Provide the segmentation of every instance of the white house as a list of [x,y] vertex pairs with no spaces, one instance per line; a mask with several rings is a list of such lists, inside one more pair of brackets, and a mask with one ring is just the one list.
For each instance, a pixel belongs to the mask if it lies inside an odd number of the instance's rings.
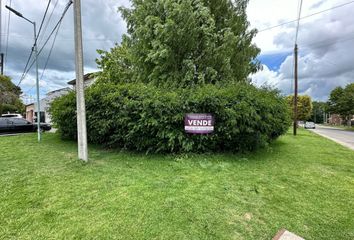
[[[71,91],[75,90],[76,86],[76,79],[71,80],[67,83],[73,87],[68,87],[52,91],[46,94],[45,98],[41,99],[40,102],[40,117],[41,122],[50,123],[51,123],[51,117],[48,111],[50,106],[50,105],[55,98],[62,96],[70,92]],[[30,104],[26,105],[26,119],[29,121],[34,122],[36,121],[37,111],[37,103],[35,102]],[[95,73],[89,73],[84,75],[84,84],[85,88],[93,84],[96,80]]]
[[[72,90],[68,87],[60,89],[54,91],[48,92],[44,98],[40,100],[40,112],[41,122],[50,123],[51,123],[51,117],[48,111],[51,103],[58,97],[68,94]],[[30,104],[26,105],[26,119],[31,122],[35,122],[36,120],[35,121],[37,114],[37,103],[35,102]]]

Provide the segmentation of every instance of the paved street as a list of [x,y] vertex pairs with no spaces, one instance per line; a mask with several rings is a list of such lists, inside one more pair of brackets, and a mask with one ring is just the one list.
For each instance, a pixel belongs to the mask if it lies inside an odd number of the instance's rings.
[[316,129],[310,130],[322,136],[337,142],[338,143],[354,150],[354,132],[352,131],[348,131],[333,127],[329,127],[316,125]]

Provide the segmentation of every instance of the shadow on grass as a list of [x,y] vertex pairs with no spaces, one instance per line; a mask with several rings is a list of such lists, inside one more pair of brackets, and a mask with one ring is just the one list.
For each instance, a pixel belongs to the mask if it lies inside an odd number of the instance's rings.
[[[273,161],[272,155],[281,153],[284,149],[284,147],[290,144],[292,140],[296,141],[300,138],[312,138],[317,137],[306,132],[300,131],[297,136],[289,137],[293,134],[288,133],[273,141],[269,145],[251,152],[238,153],[236,152],[221,152],[191,153],[151,153],[147,154],[143,152],[136,152],[123,149],[110,149],[98,144],[89,144],[89,156],[90,160],[88,164],[82,162],[78,165],[94,165],[103,161],[108,161],[108,162],[120,160],[133,162],[140,161],[167,161],[171,162],[186,161],[198,161],[203,160],[213,162],[250,162],[248,161],[257,162],[265,162]],[[62,139],[58,133],[45,133],[43,140],[45,144],[70,153],[76,156],[77,146],[77,142],[74,140]]]

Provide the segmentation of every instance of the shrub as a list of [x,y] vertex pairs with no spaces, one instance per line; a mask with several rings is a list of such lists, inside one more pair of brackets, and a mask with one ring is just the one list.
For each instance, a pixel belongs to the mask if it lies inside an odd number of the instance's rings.
[[[111,148],[123,148],[131,150],[154,152],[196,152],[219,151],[249,151],[266,145],[271,141],[287,131],[290,123],[288,109],[284,99],[275,91],[267,89],[259,89],[247,84],[236,84],[225,88],[221,88],[214,85],[206,85],[201,87],[189,89],[179,89],[171,91],[144,84],[131,83],[118,85],[112,84],[96,84],[86,90],[87,125],[89,142],[104,145]],[[71,93],[54,101],[51,108],[52,117],[62,136],[76,138],[75,94]],[[215,130],[213,134],[205,135],[192,135],[184,133],[184,117],[186,113],[212,113],[215,118]]]
[[75,92],[72,91],[66,95],[56,98],[52,103],[49,110],[50,114],[51,114],[54,125],[58,130],[62,137],[63,138],[72,139],[76,139],[77,135],[76,114],[76,101],[75,96],[76,98]]

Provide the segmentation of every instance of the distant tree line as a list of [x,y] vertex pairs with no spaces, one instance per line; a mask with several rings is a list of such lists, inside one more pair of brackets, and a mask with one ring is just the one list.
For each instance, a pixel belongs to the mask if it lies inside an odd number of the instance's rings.
[[[351,125],[351,123],[354,113],[354,82],[344,87],[338,87],[333,90],[330,94],[328,102],[316,101],[311,101],[311,98],[308,96],[298,96],[298,119],[304,121],[312,121],[316,123],[323,123],[326,121],[325,116],[327,114],[337,114],[345,121],[347,125]],[[289,107],[293,115],[294,107],[294,96],[287,96],[287,100]]]

